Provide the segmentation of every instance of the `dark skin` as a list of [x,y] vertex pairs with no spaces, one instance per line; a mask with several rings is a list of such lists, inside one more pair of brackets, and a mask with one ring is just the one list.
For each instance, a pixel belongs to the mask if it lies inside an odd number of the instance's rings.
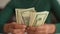
[[[32,26],[26,27],[26,25],[22,24],[16,24],[16,22],[13,22],[9,24],[5,24],[4,29],[5,34],[6,33],[10,32],[14,34],[24,34],[24,33],[26,30],[28,34],[53,34],[55,31],[55,25],[53,24],[46,24],[39,26]],[[11,28],[11,29],[10,30],[10,28]]]

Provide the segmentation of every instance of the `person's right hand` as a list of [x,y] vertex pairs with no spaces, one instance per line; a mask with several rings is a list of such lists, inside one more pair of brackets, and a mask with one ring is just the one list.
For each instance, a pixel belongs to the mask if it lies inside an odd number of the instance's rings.
[[14,23],[16,22],[13,23],[14,22],[7,24],[4,25],[4,32],[7,33],[11,32],[13,34],[24,34],[26,26],[27,25],[19,24]]

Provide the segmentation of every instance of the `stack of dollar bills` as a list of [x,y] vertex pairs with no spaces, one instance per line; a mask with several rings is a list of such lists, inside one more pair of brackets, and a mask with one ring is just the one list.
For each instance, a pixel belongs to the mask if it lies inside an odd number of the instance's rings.
[[42,11],[38,12],[34,9],[36,8],[31,8],[23,9],[17,8],[15,9],[16,15],[16,23],[19,24],[24,24],[28,26],[39,26],[44,24],[48,16],[49,12],[47,11]]

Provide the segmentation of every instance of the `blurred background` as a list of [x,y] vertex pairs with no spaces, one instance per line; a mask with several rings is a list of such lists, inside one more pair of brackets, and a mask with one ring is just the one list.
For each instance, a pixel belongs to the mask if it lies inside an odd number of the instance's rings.
[[[0,0],[0,8],[4,8],[6,5],[10,0]],[[60,0],[57,0],[59,3],[60,5]]]
[[4,8],[6,5],[10,0],[0,0],[0,8]]

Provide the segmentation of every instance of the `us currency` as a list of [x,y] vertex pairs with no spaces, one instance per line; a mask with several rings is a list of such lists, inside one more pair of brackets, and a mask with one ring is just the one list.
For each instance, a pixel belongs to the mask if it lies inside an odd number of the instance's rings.
[[39,26],[45,23],[46,20],[49,13],[48,11],[45,11],[41,12],[36,12],[34,16],[34,20],[30,22],[33,22],[33,25],[31,26]]
[[35,18],[35,13],[37,12],[32,12],[30,17],[32,17],[30,19],[29,26],[32,26],[34,22]]
[[23,22],[21,14],[19,10],[20,9],[15,9],[16,11],[15,10],[16,14],[16,23],[18,24],[22,24]]
[[30,16],[32,12],[35,12],[35,9],[33,8],[30,8],[26,9],[16,9],[17,13],[16,11],[16,19],[17,23],[21,23],[19,24],[23,23],[27,25],[29,25]]

